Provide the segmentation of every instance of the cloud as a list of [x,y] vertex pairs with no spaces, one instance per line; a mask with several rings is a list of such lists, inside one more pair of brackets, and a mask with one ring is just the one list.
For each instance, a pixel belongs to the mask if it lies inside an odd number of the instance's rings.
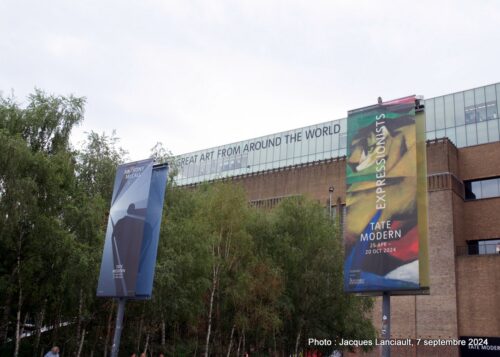
[[21,1],[0,3],[0,56],[0,90],[9,91],[12,87],[21,98],[36,86],[53,93],[81,95],[88,98],[86,120],[79,132],[92,130],[110,132],[114,127],[132,158],[146,157],[150,148],[159,140],[177,154],[343,117],[349,109],[373,103],[379,95],[387,99],[416,93],[429,97],[499,81],[499,70],[496,61],[500,39],[496,18],[500,5],[494,1],[471,2],[467,1],[335,1],[177,1],[149,0],[141,2],[129,1],[42,2]]

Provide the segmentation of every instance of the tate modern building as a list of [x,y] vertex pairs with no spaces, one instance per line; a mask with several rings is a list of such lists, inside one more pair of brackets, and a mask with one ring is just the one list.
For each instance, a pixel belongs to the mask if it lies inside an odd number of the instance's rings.
[[[391,337],[416,340],[421,339],[443,341],[442,346],[418,346],[393,348],[393,356],[433,356],[446,355],[481,356],[500,355],[500,83],[429,98],[418,98],[425,115],[425,146],[427,163],[428,291],[424,294],[391,296]],[[343,225],[346,214],[346,176],[351,170],[348,158],[348,117],[176,156],[174,164],[177,170],[176,183],[181,186],[195,186],[203,182],[221,180],[234,182],[244,186],[251,205],[264,209],[271,209],[286,197],[303,195],[318,201]],[[488,339],[489,345],[482,349],[468,350],[444,343],[449,340]],[[381,328],[381,298],[377,296],[372,318],[376,327]],[[380,353],[376,349],[372,355]]]

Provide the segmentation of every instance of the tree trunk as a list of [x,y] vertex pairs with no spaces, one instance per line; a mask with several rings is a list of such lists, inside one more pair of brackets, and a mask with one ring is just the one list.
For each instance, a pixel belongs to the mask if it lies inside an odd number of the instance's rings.
[[151,334],[147,333],[146,338],[146,340],[143,353],[146,354],[148,349],[150,335]]
[[242,333],[243,335],[243,349],[242,347],[243,354],[246,357],[246,338],[245,331],[244,329]]
[[273,336],[274,352],[274,356],[278,356],[277,352],[276,337],[276,331],[274,327],[273,330]]
[[84,327],[83,330],[81,334],[81,337],[80,342],[78,347],[78,351],[76,357],[80,357],[84,342],[86,329]]
[[207,357],[209,356],[210,334],[211,334],[212,322],[212,314],[214,297],[217,284],[219,266],[214,266],[213,271],[213,276],[212,287],[210,295],[209,309],[208,320],[207,334],[206,339],[204,356]]
[[108,317],[107,328],[104,346],[104,357],[107,357],[108,347],[109,345],[110,335],[111,337],[112,320],[114,309],[114,300],[112,300],[111,306]]
[[164,319],[162,319],[161,330],[161,345],[163,349],[165,346],[165,341],[166,335],[165,337],[166,324]]
[[42,327],[45,314],[45,310],[47,301],[47,299],[45,299],[42,306],[41,311],[39,312],[35,322],[36,335],[35,340],[33,351],[34,351],[34,357],[38,356],[37,355],[37,351],[39,347],[41,335],[41,329]]
[[20,332],[21,340],[23,335],[24,334],[25,328],[26,325],[29,317],[29,313],[27,312],[26,312],[22,323],[20,328]]
[[18,244],[17,249],[17,266],[16,264],[17,272],[17,276],[18,290],[19,288],[18,295],[18,302],[16,318],[15,346],[14,357],[18,357],[19,353],[20,341],[20,322],[21,318],[22,298],[22,292],[21,269],[21,262],[22,236],[22,231],[19,236]]
[[5,344],[7,343],[8,335],[9,318],[10,314],[11,307],[10,306],[13,296],[11,292],[8,292],[7,295],[5,304],[3,308],[2,321],[1,319],[0,328],[0,341],[2,341],[4,345]]
[[233,338],[235,329],[235,325],[233,325],[231,331],[229,344],[228,348],[227,357],[230,357],[231,350],[232,348]]
[[238,340],[237,352],[236,356],[239,357],[240,355],[240,349],[242,341],[242,337],[239,333]]
[[84,289],[80,288],[79,293],[79,300],[78,313],[78,317],[76,329],[76,340],[77,342],[80,341],[81,326],[82,324],[83,319],[82,315],[83,307],[83,290]]
[[296,339],[295,348],[295,356],[298,356],[298,349],[300,341],[301,333],[301,328],[300,328],[297,335]]
[[59,329],[61,325],[62,321],[61,311],[61,307],[59,307],[57,313],[57,317],[55,323],[53,327],[52,334],[52,339],[53,343],[57,341],[58,339],[58,335]]
[[139,351],[140,349],[140,343],[142,335],[143,329],[143,324],[144,316],[145,306],[143,303],[143,307],[142,311],[139,325],[138,329],[136,345],[136,349],[134,350]]
[[101,335],[101,331],[102,327],[98,326],[95,330],[94,332],[94,336],[92,345],[90,355],[90,357],[94,357],[93,356],[95,352],[96,348],[99,338]]
[[16,317],[16,323],[15,342],[15,346],[14,357],[18,357],[19,353],[20,341],[20,331],[21,317],[22,297],[22,288],[19,288],[18,301],[18,305]]

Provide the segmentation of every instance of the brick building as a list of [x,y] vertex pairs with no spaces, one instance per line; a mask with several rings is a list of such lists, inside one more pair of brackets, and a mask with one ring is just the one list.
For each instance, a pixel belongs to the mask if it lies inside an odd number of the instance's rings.
[[[500,345],[500,239],[500,139],[499,124],[500,84],[495,84],[425,100],[427,146],[430,289],[430,295],[392,297],[392,337],[397,338],[454,340],[469,337],[489,338],[490,345]],[[183,155],[176,158],[179,169],[177,181],[181,185],[194,185],[200,182],[221,179],[237,181],[245,187],[250,201],[257,206],[272,207],[284,197],[296,195],[305,195],[331,207],[332,213],[342,218],[345,208],[346,118]],[[404,356],[460,355],[458,347],[445,346],[436,348],[420,347],[393,349],[393,355]],[[376,326],[380,329],[381,299],[378,297],[372,318]],[[462,355],[493,356],[492,346],[489,350],[468,351]]]

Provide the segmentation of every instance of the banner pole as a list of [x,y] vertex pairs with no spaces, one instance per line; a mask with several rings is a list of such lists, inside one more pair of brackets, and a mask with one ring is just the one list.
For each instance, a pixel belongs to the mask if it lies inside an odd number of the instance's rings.
[[[390,338],[391,332],[391,325],[390,321],[391,317],[390,304],[390,292],[384,290],[383,294],[382,309],[382,338],[388,342]],[[385,343],[382,347],[382,357],[390,357],[391,351],[391,347],[389,343]]]
[[123,320],[125,308],[126,300],[126,298],[122,297],[118,299],[118,308],[115,326],[115,329],[113,342],[111,354],[111,357],[118,357],[118,353],[120,342],[121,334],[123,327]]

